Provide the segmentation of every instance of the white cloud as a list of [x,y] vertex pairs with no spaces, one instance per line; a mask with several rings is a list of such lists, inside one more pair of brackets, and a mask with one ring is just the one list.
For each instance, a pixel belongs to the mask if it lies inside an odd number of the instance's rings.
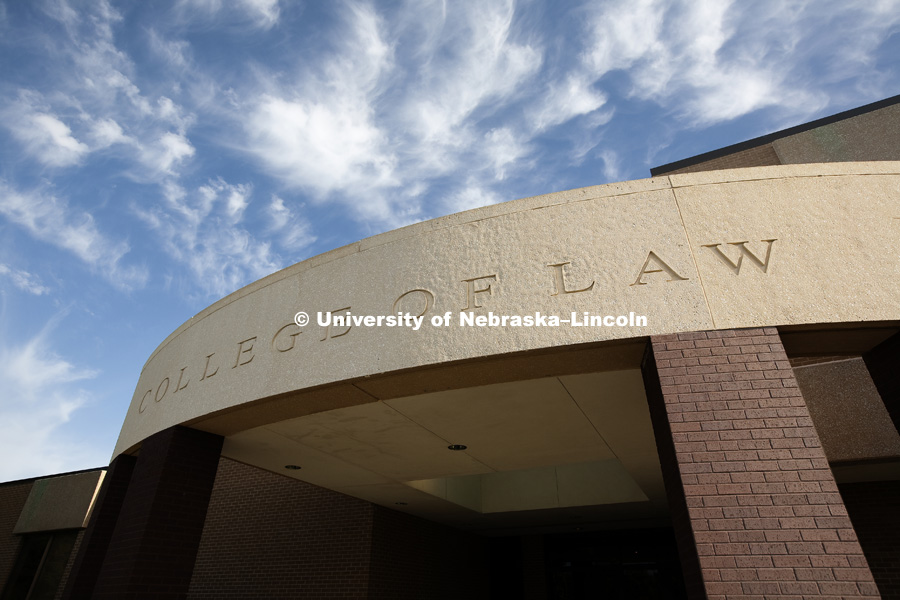
[[125,290],[143,287],[148,279],[146,269],[132,266],[128,267],[119,264],[130,249],[125,241],[114,241],[101,233],[90,214],[70,207],[68,202],[53,195],[39,191],[19,192],[0,179],[0,214],[23,228],[37,239],[67,250],[93,268],[99,271],[115,286]]
[[0,455],[8,458],[0,462],[0,480],[9,480],[83,468],[87,464],[102,465],[107,461],[106,449],[99,449],[67,439],[62,429],[74,412],[92,400],[91,395],[79,387],[78,383],[96,377],[97,371],[78,367],[54,353],[51,347],[51,333],[58,319],[48,324],[38,335],[20,345],[10,344],[6,335],[0,342],[0,386],[5,391],[0,398],[0,422],[2,426],[0,437]]
[[279,0],[180,0],[177,6],[184,19],[214,19],[228,21],[238,21],[247,20],[256,27],[267,29],[272,27],[278,22],[280,15]]
[[602,107],[607,101],[606,95],[594,89],[590,80],[581,74],[573,73],[561,82],[550,82],[548,91],[542,96],[541,101],[530,108],[529,115],[535,130],[541,131],[568,121],[577,116],[591,113]]
[[296,211],[290,209],[281,197],[273,196],[266,210],[270,223],[268,230],[269,235],[278,235],[281,246],[288,250],[297,250],[313,243],[316,239],[312,232],[312,228],[309,222]]
[[[30,156],[49,166],[69,166],[84,163],[90,153],[117,146],[115,157],[124,164],[124,172],[138,181],[158,181],[161,175],[176,176],[196,151],[188,138],[188,129],[195,121],[195,116],[165,94],[146,95],[137,86],[134,62],[116,45],[115,28],[124,18],[105,0],[98,0],[73,7],[68,0],[55,0],[41,5],[47,15],[58,22],[64,33],[47,39],[45,51],[55,69],[48,74],[50,85],[36,77],[34,86],[45,91],[21,90],[17,101],[0,114],[3,123],[23,145]],[[150,46],[174,63],[188,51],[183,42],[164,42],[152,29],[148,37]],[[185,68],[181,68],[180,76],[191,77]]]
[[588,62],[594,72],[601,75],[613,70],[631,67],[637,61],[661,50],[662,25],[667,3],[661,0],[637,0],[628,3],[606,2],[599,5],[591,23],[593,43],[587,54]]
[[177,167],[194,155],[195,149],[184,135],[171,132],[163,132],[154,142],[142,144],[140,152],[141,162],[150,171],[143,176],[154,177],[162,174],[175,175]]
[[173,258],[187,267],[190,273],[190,287],[202,289],[207,295],[220,297],[232,292],[242,286],[282,268],[282,261],[269,242],[260,241],[241,224],[245,209],[250,205],[251,186],[243,184],[229,184],[219,178],[189,192],[170,182],[166,187],[166,201],[164,205],[149,208],[135,207],[135,212],[155,233],[165,251]]
[[509,128],[505,127],[491,130],[484,137],[483,151],[494,170],[494,176],[497,181],[507,178],[507,168],[529,154],[529,147],[516,138],[516,134]]
[[[243,119],[247,149],[285,185],[311,193],[316,202],[337,202],[351,205],[358,220],[395,226],[421,219],[423,195],[432,181],[456,170],[483,172],[480,177],[503,181],[515,164],[531,152],[528,141],[513,127],[493,127],[480,131],[480,122],[506,103],[526,99],[526,84],[541,67],[541,53],[535,46],[513,39],[514,3],[463,2],[450,4],[419,2],[404,5],[403,18],[384,20],[365,2],[344,9],[344,30],[338,33],[339,48],[316,63],[302,65],[293,81],[274,75],[262,75],[259,86],[267,92],[244,101],[250,105],[250,119]],[[397,53],[402,50],[405,64],[397,64]]]
[[14,134],[25,144],[29,152],[43,162],[53,166],[66,166],[76,163],[88,150],[87,146],[72,137],[70,128],[53,115],[38,113],[31,115],[22,123],[22,127],[13,130]]
[[603,162],[603,173],[606,184],[607,183],[617,182],[622,180],[622,174],[619,156],[616,152],[607,149],[600,151],[600,157]]
[[393,157],[382,152],[385,142],[384,134],[372,123],[370,110],[364,99],[348,90],[336,91],[333,96],[322,101],[308,100],[293,101],[265,96],[246,124],[252,151],[264,161],[265,166],[287,183],[310,190],[320,197],[334,191],[345,191],[365,184],[380,187],[392,184]]
[[[523,85],[537,73],[541,65],[541,52],[534,46],[514,41],[512,27],[515,5],[512,1],[500,2],[455,2],[451,10],[444,11],[440,24],[440,33],[419,49],[422,58],[409,102],[405,109],[407,119],[426,143],[440,143],[456,138],[455,130],[479,108],[489,108],[524,93]],[[424,3],[431,18],[439,17],[433,3]]]
[[[367,218],[390,220],[393,213],[390,201],[380,192],[400,185],[395,173],[397,161],[388,135],[376,122],[375,102],[378,97],[381,77],[392,69],[392,49],[382,39],[379,20],[370,7],[360,6],[348,11],[344,52],[329,57],[320,64],[306,67],[292,86],[279,85],[274,76],[264,82],[264,87],[272,88],[272,92],[248,99],[251,104],[250,118],[242,119],[247,138],[247,149],[259,158],[265,168],[290,187],[299,188],[313,195],[313,200],[324,201],[332,198],[352,204]],[[357,200],[362,193],[367,196],[364,202]]]
[[[132,180],[200,193],[187,177],[221,158],[214,151],[245,151],[281,186],[273,191],[288,201],[300,198],[312,205],[339,204],[364,228],[375,231],[443,213],[445,198],[468,198],[463,205],[497,192],[532,180],[545,182],[557,176],[564,159],[568,170],[589,159],[618,177],[635,172],[609,154],[606,123],[652,103],[661,106],[673,129],[706,126],[768,108],[775,118],[794,123],[834,102],[836,82],[848,82],[874,96],[883,79],[854,75],[899,23],[900,5],[896,0],[860,4],[767,0],[754,4],[723,0],[650,0],[581,2],[559,9],[559,14],[581,27],[547,27],[546,6],[537,2],[410,0],[394,4],[353,0],[321,6],[329,14],[313,42],[287,43],[288,4],[270,0],[180,0],[164,19],[146,24],[143,42],[155,60],[142,73],[117,44],[122,16],[104,0],[82,6],[56,0],[50,12],[66,29],[52,48],[69,62],[69,72],[57,74],[59,94],[39,96],[29,110],[55,120],[28,129],[31,156],[42,156],[43,164],[80,165],[105,148]],[[186,26],[221,27],[253,39],[247,54],[230,55],[227,70],[209,61],[209,46],[192,46],[184,36]],[[232,205],[217,199],[217,219],[247,212],[250,201],[234,195]],[[816,56],[830,60],[827,74],[815,81],[808,66]],[[290,244],[273,229],[274,245],[295,246],[312,237],[305,233]],[[277,38],[280,52],[269,64],[266,54]],[[162,83],[153,79],[155,66],[167,69]],[[143,207],[146,220],[162,218],[150,207]],[[202,138],[191,130],[196,122],[203,122]]]
[[473,182],[445,198],[444,203],[451,212],[457,212],[467,210],[498,203],[504,200],[495,192],[485,189],[474,183]]
[[93,123],[91,127],[90,136],[93,142],[93,147],[98,149],[105,148],[117,143],[129,143],[129,139],[124,133],[120,125],[112,119],[104,118]]
[[74,137],[71,128],[58,117],[43,100],[40,95],[32,92],[20,91],[18,99],[7,106],[0,114],[0,119],[18,141],[23,144],[25,150],[31,157],[48,166],[57,167],[66,167],[78,164],[89,151],[89,147]]
[[[639,0],[627,3],[605,1],[594,6],[589,25],[591,39],[584,65],[595,82],[614,70],[625,70],[636,98],[655,101],[683,118],[690,125],[703,126],[739,117],[765,107],[775,107],[796,121],[821,111],[829,103],[825,85],[854,78],[861,63],[871,60],[874,49],[900,25],[900,4],[894,0],[884,2],[850,3],[827,0],[816,2],[783,2],[773,0],[753,3],[718,0]],[[815,79],[810,73],[812,59],[829,61],[828,73]]]
[[114,25],[122,21],[122,16],[105,0],[96,0],[73,8],[67,0],[56,0],[41,5],[48,14],[62,25],[66,34],[53,39],[54,47],[47,49],[54,54],[61,69],[56,73],[58,88],[64,89],[68,95],[75,97],[83,104],[87,103],[108,108],[117,107],[119,111],[132,110],[145,115],[151,112],[150,104],[130,78],[134,65],[127,55],[116,47],[113,30]]
[[49,293],[50,289],[43,285],[39,277],[26,271],[13,268],[0,262],[0,276],[7,276],[16,287],[28,293],[39,296]]
[[286,207],[283,199],[277,196],[273,196],[267,210],[268,215],[270,219],[270,230],[275,231],[281,230],[287,226],[291,219],[291,211]]
[[183,70],[189,67],[191,62],[190,53],[190,45],[187,41],[166,39],[162,34],[155,29],[150,29],[148,33],[150,45],[151,49],[171,68]]

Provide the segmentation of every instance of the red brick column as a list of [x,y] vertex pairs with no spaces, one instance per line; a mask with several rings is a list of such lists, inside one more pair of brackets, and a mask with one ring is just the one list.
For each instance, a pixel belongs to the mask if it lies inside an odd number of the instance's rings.
[[182,599],[187,597],[198,548],[218,466],[223,437],[183,427],[175,426],[152,435],[143,442],[106,554],[95,588],[93,598],[116,600],[141,599]]
[[710,599],[856,597],[880,598],[776,330],[774,328],[685,333],[653,337],[644,362],[644,379],[676,533],[685,568],[686,582],[690,597]]

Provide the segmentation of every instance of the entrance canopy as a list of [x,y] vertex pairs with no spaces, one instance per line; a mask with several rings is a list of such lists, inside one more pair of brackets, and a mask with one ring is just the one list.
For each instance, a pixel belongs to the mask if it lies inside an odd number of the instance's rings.
[[135,453],[147,437],[178,424],[225,436],[224,456],[367,500],[461,526],[486,529],[540,522],[540,516],[650,520],[666,514],[663,485],[639,367],[648,335],[765,326],[800,326],[897,320],[900,273],[895,245],[900,235],[900,162],[768,167],[678,175],[574,190],[482,208],[389,232],[299,263],[233,293],[182,325],[150,357],[141,376],[114,454]]

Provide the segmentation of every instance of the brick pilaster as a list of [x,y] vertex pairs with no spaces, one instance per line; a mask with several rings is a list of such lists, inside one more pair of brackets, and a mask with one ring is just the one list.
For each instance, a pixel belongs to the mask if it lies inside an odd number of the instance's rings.
[[186,598],[219,460],[223,437],[183,427],[175,426],[153,435],[143,442],[106,555],[95,589],[93,598],[126,599],[150,598],[163,599]]
[[644,377],[667,490],[672,500],[673,524],[685,564],[686,584],[691,597],[715,599],[853,597],[880,598],[779,337],[775,328],[684,333],[653,337],[644,363]]
[[129,483],[133,473],[136,457],[120,454],[109,466],[95,504],[88,527],[85,531],[63,593],[62,599],[69,600],[91,597],[107,551]]
[[900,431],[900,334],[895,334],[868,352],[863,357],[870,374],[885,404],[887,410],[896,428]]

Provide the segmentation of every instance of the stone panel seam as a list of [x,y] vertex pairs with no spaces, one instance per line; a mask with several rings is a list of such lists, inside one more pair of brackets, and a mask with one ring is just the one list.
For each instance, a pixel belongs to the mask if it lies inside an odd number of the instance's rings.
[[687,227],[685,221],[679,202],[676,187],[672,184],[671,177],[669,177],[670,188],[673,200],[677,210],[692,259],[694,264],[698,279],[710,319],[711,324],[713,325],[712,329],[718,329],[712,309],[709,302],[708,296],[700,269],[699,261],[694,250],[694,244]]

